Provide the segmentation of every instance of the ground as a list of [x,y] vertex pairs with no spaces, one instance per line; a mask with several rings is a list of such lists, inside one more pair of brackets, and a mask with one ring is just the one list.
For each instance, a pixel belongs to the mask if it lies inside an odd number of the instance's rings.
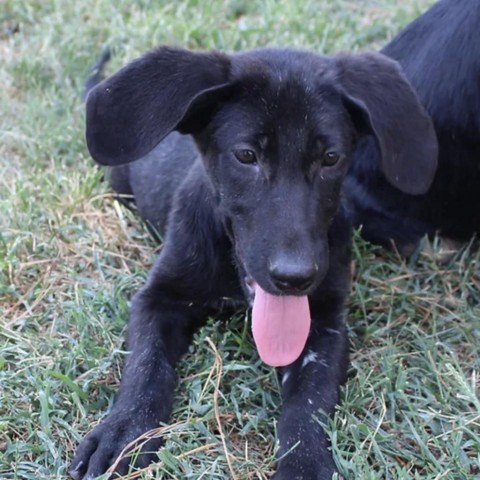
[[[296,1],[280,0],[140,1],[2,0],[0,11],[0,479],[63,479],[79,439],[104,416],[113,400],[124,358],[124,334],[130,296],[143,282],[158,248],[138,218],[114,200],[85,149],[82,87],[90,66],[106,44],[115,49],[109,72],[157,44],[166,43],[195,48],[239,49],[265,45],[287,45],[310,48],[326,53],[377,49],[433,2],[429,0],[321,0]],[[327,425],[336,462],[346,479],[458,479],[480,478],[480,305],[479,253],[467,245],[448,261],[440,262],[438,242],[434,242],[407,262],[355,239],[354,285],[349,301],[351,371],[334,419]],[[275,467],[275,419],[281,404],[275,372],[261,364],[251,343],[247,312],[239,311],[227,327],[212,319],[200,333],[179,368],[181,378],[171,424],[161,429],[167,441],[156,466],[143,473],[133,473],[128,478],[267,479]]]

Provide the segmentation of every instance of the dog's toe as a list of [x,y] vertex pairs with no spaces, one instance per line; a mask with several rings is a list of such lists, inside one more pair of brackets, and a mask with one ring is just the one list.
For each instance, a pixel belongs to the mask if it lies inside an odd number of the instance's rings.
[[144,468],[154,461],[156,457],[156,452],[161,446],[161,438],[153,438],[146,441],[141,435],[157,425],[153,419],[145,424],[145,418],[137,419],[121,415],[117,415],[108,418],[89,433],[80,445],[70,467],[69,474],[73,480],[84,480],[95,478],[104,473],[110,468],[115,475],[126,475],[132,467],[139,468]]

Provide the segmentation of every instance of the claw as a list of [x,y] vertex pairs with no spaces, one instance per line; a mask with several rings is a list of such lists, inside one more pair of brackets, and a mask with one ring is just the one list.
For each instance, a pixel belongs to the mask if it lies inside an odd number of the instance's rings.
[[70,476],[73,480],[81,480],[83,476],[80,472],[80,468],[81,470],[85,462],[81,461],[79,461],[75,468],[69,470],[69,472],[68,472]]

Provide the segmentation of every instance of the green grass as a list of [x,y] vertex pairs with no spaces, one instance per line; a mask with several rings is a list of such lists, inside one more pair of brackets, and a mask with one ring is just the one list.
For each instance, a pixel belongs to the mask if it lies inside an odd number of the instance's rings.
[[[141,222],[113,200],[86,152],[83,137],[83,106],[79,98],[88,68],[107,43],[116,49],[110,72],[157,43],[232,50],[263,45],[295,45],[327,53],[378,48],[433,1],[429,0],[374,0],[260,1],[234,0],[136,1],[3,0],[0,9],[0,479],[65,479],[78,440],[104,416],[114,396],[124,356],[123,336],[130,295],[141,285],[157,249]],[[467,247],[443,265],[438,260],[438,245],[408,264],[356,240],[355,281],[349,304],[349,321],[352,346],[350,377],[334,419],[328,425],[336,461],[347,479],[480,479],[480,272],[478,251]],[[172,423],[162,431],[167,441],[158,465],[143,477],[223,479],[231,477],[229,461],[237,479],[267,479],[275,467],[275,419],[280,403],[277,380],[272,370],[262,365],[251,345],[245,311],[237,313],[228,330],[211,320],[180,365],[180,381]]]

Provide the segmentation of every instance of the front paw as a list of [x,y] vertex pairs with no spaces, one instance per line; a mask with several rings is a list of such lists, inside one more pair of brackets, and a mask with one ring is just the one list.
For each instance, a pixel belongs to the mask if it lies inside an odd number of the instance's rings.
[[[128,412],[123,412],[116,415],[113,411],[108,418],[88,434],[80,444],[70,467],[69,474],[75,480],[92,479],[106,472],[111,465],[115,465],[111,472],[120,475],[126,475],[131,467],[145,468],[157,458],[156,453],[161,445],[161,438],[152,438],[145,442],[140,439],[138,443],[134,441],[146,432],[159,426],[157,422],[149,416]],[[131,451],[134,445],[142,443],[143,445],[130,454],[126,454],[117,462],[118,458],[122,452],[131,442],[135,443],[127,449]]]

